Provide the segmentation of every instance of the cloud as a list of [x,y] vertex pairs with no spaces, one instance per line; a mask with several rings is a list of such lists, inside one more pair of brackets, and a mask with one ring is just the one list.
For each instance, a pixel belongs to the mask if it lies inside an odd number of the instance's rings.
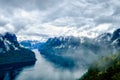
[[[120,19],[119,15],[120,1],[118,0],[111,0],[107,1],[99,0],[94,1],[92,0],[59,0],[61,1],[53,0],[18,0],[0,0],[0,24],[1,28],[0,30],[9,31],[15,32],[18,36],[26,35],[26,34],[30,33],[32,37],[32,33],[35,34],[37,30],[37,34],[43,34],[41,35],[52,36],[58,36],[58,33],[60,36],[64,34],[63,33],[66,35],[71,35],[72,32],[75,32],[77,36],[78,34],[79,36],[79,31],[83,31],[83,33],[86,29],[87,31],[100,25],[109,24],[111,24],[112,25],[108,27],[110,27],[114,26],[114,28],[119,28],[120,22],[119,24]],[[11,26],[13,27],[6,30],[6,26]],[[54,26],[54,28],[50,29],[51,27],[49,26]],[[62,26],[64,28],[61,30]],[[68,28],[66,31],[64,30],[67,28]],[[74,30],[69,30],[70,28]],[[45,36],[43,36],[44,39]],[[61,31],[61,35],[60,33]]]
[[42,10],[46,10],[51,8],[57,5],[57,3],[62,2],[62,0],[61,1],[51,0],[18,0],[20,1],[16,0],[0,0],[0,7],[7,10],[18,9],[19,8],[29,10],[33,10],[37,9]]
[[4,26],[8,23],[6,21],[2,20],[0,22],[0,26]]

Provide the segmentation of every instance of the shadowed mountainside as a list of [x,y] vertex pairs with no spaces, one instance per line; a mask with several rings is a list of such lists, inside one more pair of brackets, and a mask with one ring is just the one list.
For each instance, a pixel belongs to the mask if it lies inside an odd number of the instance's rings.
[[12,63],[27,62],[31,61],[35,62],[36,61],[35,54],[31,51],[20,46],[17,40],[17,39],[16,35],[8,32],[4,34],[0,34],[0,67],[2,67],[2,65],[11,64]]

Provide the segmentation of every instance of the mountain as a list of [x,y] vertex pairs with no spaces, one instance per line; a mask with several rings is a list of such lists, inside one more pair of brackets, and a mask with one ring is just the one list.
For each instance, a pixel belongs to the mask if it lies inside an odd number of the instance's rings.
[[118,29],[114,31],[111,39],[112,44],[114,47],[115,48],[118,50],[120,50],[120,29]]
[[33,40],[25,40],[20,42],[21,46],[23,46],[28,49],[33,50],[34,49],[38,49],[40,47],[42,47],[40,46],[44,43],[39,41]]
[[[119,39],[119,28],[112,33],[103,33],[96,37],[97,38],[92,39],[85,37],[76,37],[72,36],[62,37],[64,36],[58,37],[50,38],[44,43],[42,43],[38,41],[33,41],[29,40],[21,41],[20,44],[25,47],[29,49],[38,49],[42,55],[46,59],[50,61],[54,64],[57,64],[58,66],[65,67],[69,67],[71,68],[76,66],[83,65],[87,66],[93,62],[91,61],[95,61],[94,60],[103,56],[107,56],[109,54],[113,54],[116,49],[119,49],[120,40]],[[86,56],[88,57],[86,60]],[[96,58],[91,58],[94,57]]]
[[[107,46],[106,48],[102,47],[95,42],[94,39],[84,38],[86,37],[80,37],[82,38],[72,36],[68,36],[66,37],[59,37],[49,38],[39,49],[40,52],[43,56],[44,57],[48,60],[55,64],[56,65],[60,67],[71,68],[73,68],[81,66],[81,65],[85,67],[88,67],[89,64],[98,57],[98,55],[100,56],[107,55],[103,53],[102,50],[105,49],[109,52],[111,51],[107,49]],[[87,59],[86,57],[87,55]],[[100,53],[102,54],[99,54]]]
[[112,35],[111,33],[105,33],[101,34],[95,38],[95,41],[99,43],[110,44]]
[[36,61],[35,54],[31,51],[25,48],[21,47],[17,40],[17,39],[16,35],[8,32],[4,34],[0,34],[0,67],[1,69],[2,65],[6,65],[9,66],[9,64],[17,63],[26,62],[35,62]]
[[113,34],[112,38],[111,39],[112,42],[119,38],[120,38],[120,29],[118,29],[114,31]]
[[[116,29],[113,33],[104,33],[95,38],[95,42],[98,42],[96,43],[100,45],[101,46],[105,46],[110,48],[108,49],[112,49],[109,47],[113,47],[111,48],[115,50],[115,51],[120,50],[120,29]],[[101,45],[101,43],[102,43],[102,44]]]
[[118,29],[114,31],[110,39],[110,42],[113,47],[116,51],[114,54],[110,55],[110,54],[106,56],[101,58],[97,61],[92,63],[88,70],[79,80],[120,80],[120,29]]
[[[120,44],[119,35],[118,35],[120,30],[118,29],[116,30],[112,33],[105,33],[101,34],[95,38],[93,39],[92,39],[85,37],[76,37],[72,36],[62,37],[63,36],[59,37],[49,38],[46,42],[39,47],[38,47],[40,52],[43,56],[44,57],[48,60],[57,65],[63,67],[67,67],[68,69],[68,67],[72,68],[77,67],[81,65],[84,65],[84,67],[88,67],[92,62],[93,61],[104,56],[107,56],[109,54],[113,54],[117,49],[118,51],[118,48]],[[114,46],[118,45],[117,46],[117,47]],[[115,43],[116,41],[116,45]],[[87,59],[86,57],[87,55]]]

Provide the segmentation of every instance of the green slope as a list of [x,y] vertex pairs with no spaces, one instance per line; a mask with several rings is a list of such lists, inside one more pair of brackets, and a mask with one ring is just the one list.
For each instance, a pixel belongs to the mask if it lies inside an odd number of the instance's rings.
[[88,72],[87,72],[83,75],[81,79],[78,80],[120,80],[120,52],[119,50],[116,54],[107,56],[108,57],[104,57],[100,60],[92,64],[92,65],[88,70]]

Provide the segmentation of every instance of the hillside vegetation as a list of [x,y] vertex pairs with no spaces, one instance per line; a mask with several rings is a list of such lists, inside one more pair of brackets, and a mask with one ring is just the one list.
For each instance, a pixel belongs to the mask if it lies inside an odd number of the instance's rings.
[[89,68],[87,73],[83,75],[84,76],[80,79],[78,80],[120,80],[120,52],[119,50],[116,54],[105,57],[104,57],[100,60],[92,64],[93,65]]

